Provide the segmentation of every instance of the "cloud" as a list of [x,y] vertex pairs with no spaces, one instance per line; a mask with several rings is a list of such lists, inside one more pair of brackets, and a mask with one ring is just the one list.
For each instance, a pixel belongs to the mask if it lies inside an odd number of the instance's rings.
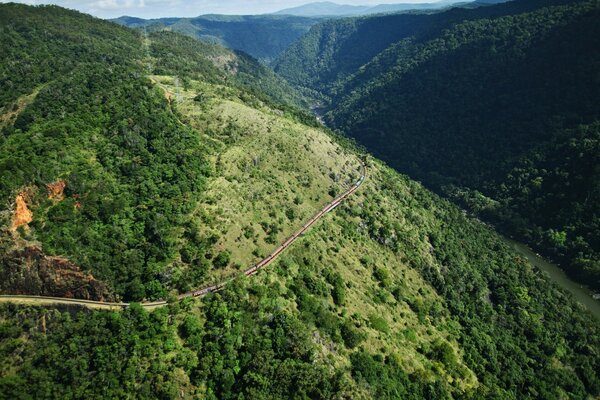
[[134,9],[145,7],[145,0],[100,0],[94,2],[90,4],[90,8],[96,9],[109,10]]

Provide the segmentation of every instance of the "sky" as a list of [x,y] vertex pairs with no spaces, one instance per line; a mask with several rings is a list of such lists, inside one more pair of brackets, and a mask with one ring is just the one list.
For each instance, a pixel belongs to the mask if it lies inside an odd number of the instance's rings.
[[[267,13],[312,2],[318,0],[60,0],[50,1],[28,0],[10,0],[13,2],[36,5],[37,4],[54,4],[64,7],[74,9],[103,18],[112,18],[125,15],[147,18],[170,17],[194,17],[199,15],[212,13],[221,14],[256,14]],[[430,2],[434,0],[333,0],[339,4],[369,5],[401,3],[411,3]],[[9,1],[0,0],[0,3]]]

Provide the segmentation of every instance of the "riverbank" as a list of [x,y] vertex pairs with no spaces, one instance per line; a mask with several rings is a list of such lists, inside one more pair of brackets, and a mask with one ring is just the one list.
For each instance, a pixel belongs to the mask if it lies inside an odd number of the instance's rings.
[[505,237],[504,239],[509,246],[527,259],[534,265],[543,271],[556,283],[562,288],[571,293],[577,301],[584,305],[596,318],[600,319],[600,301],[593,298],[594,295],[590,289],[570,279],[562,269],[542,258],[525,245]]

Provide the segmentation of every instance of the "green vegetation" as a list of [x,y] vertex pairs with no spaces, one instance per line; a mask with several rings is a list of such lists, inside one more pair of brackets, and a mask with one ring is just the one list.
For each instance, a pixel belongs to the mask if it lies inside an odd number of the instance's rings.
[[250,300],[245,294],[251,287],[240,286],[208,299],[199,310],[191,301],[149,313],[135,305],[120,313],[92,312],[73,315],[52,310],[5,306],[0,307],[0,352],[3,362],[0,368],[0,397],[8,399],[36,398],[40,399],[75,398],[97,399],[122,397],[175,399],[197,397],[211,399],[256,398],[310,398],[332,398],[342,385],[340,376],[322,360],[316,358],[315,344],[310,340],[309,331],[291,314],[269,305],[271,294],[255,289]]
[[[494,232],[449,203],[356,149],[351,143],[318,126],[312,118],[239,81],[220,56],[234,54],[172,33],[151,34],[148,38],[98,20],[89,20],[118,36],[135,51],[113,65],[93,61],[65,72],[52,74],[32,100],[24,82],[22,92],[11,95],[19,116],[8,118],[0,139],[0,193],[3,197],[1,249],[7,259],[23,246],[38,245],[48,254],[63,256],[107,283],[122,298],[135,300],[162,297],[234,276],[273,249],[327,202],[359,177],[361,156],[368,160],[369,174],[360,190],[313,227],[267,269],[250,278],[238,278],[223,291],[198,300],[186,299],[148,313],[135,304],[120,312],[47,309],[13,305],[0,306],[0,398],[162,398],[255,399],[412,398],[585,399],[600,396],[600,324],[586,310],[510,250]],[[29,20],[51,10],[58,20],[80,14],[55,8],[2,5],[0,9],[14,12],[12,37],[26,30]],[[34,220],[12,233],[10,227],[16,194],[25,193]],[[45,184],[65,180],[64,199],[49,199]],[[47,36],[56,37],[66,26],[48,22]],[[19,68],[17,57],[3,68]],[[36,34],[34,41],[44,43],[44,35]]]
[[161,75],[176,75],[182,80],[181,84],[186,87],[189,79],[200,79],[213,83],[221,83],[230,86],[239,86],[256,97],[260,97],[264,101],[270,101],[276,104],[291,105],[303,105],[305,101],[288,83],[251,57],[241,52],[233,52],[218,45],[200,41],[178,34],[166,31],[161,31],[149,35],[150,42],[149,51],[153,68],[152,72]]
[[[2,80],[13,89],[3,93],[8,100],[30,90],[32,82],[43,85],[36,97],[20,114],[13,125],[5,128],[0,139],[0,191],[4,204],[12,204],[17,193],[27,191],[35,217],[22,238],[31,243],[40,242],[46,254],[67,256],[86,271],[109,283],[117,294],[127,299],[162,298],[177,277],[172,266],[181,249],[185,216],[190,213],[209,173],[205,147],[194,132],[180,124],[160,91],[152,87],[150,81],[142,76],[135,57],[140,55],[142,44],[140,37],[128,30],[54,7],[29,8],[5,4],[2,15],[7,19],[2,28],[10,33],[2,36],[2,48],[11,48],[11,62],[2,63],[4,68],[11,68],[6,77],[18,76],[19,71],[31,62],[27,56],[32,53],[46,69],[42,79]],[[65,198],[62,202],[49,199],[45,185],[59,180],[66,181]],[[90,39],[78,41],[77,28],[80,24],[88,27],[80,35]],[[6,229],[1,239],[10,247],[11,240]],[[33,44],[33,49],[15,45],[20,41]],[[5,230],[10,224],[10,215],[4,215]],[[107,62],[105,54],[111,54],[113,62]],[[36,46],[48,49],[37,54]],[[74,57],[79,63],[70,62]]]
[[[571,0],[555,0],[549,1],[539,0],[521,1],[517,0],[493,7],[485,7],[473,9],[456,8],[443,12],[428,14],[398,14],[336,19],[324,21],[312,27],[309,32],[290,46],[286,50],[273,64],[275,71],[299,88],[306,89],[316,96],[329,98],[343,88],[344,83],[375,57],[392,45],[404,39],[419,41],[429,40],[439,35],[445,30],[460,22],[485,18],[494,18],[528,11],[554,4],[567,3]],[[396,60],[392,57],[391,62]]]
[[522,239],[561,263],[568,273],[596,289],[600,288],[600,210],[594,198],[600,196],[597,153],[600,89],[595,66],[600,60],[599,25],[600,7],[597,1],[515,1],[504,4],[470,10],[454,10],[433,15],[390,16],[333,21],[316,26],[277,62],[277,71],[306,92],[330,101],[326,119],[397,169],[449,196],[507,232]]
[[[50,393],[66,397],[73,389],[89,398],[136,393],[173,398],[181,393],[219,398],[266,397],[285,398],[291,393],[305,393],[312,398],[330,398],[345,394],[355,398],[491,397],[502,398],[585,398],[598,393],[598,325],[584,310],[521,259],[508,251],[500,239],[485,226],[465,218],[457,209],[381,165],[372,165],[370,178],[364,191],[320,224],[273,267],[250,280],[245,279],[197,305],[189,301],[147,314],[135,306],[123,313],[85,312],[76,316],[20,307],[1,308],[3,369],[0,391],[13,398],[16,393]],[[373,267],[387,271],[390,288],[385,303],[374,300],[373,292],[382,288]],[[337,305],[334,297],[337,273],[345,280],[346,305]]]
[[[164,298],[170,289],[196,285],[204,279],[211,255],[205,254],[213,238],[198,236],[188,217],[195,208],[210,172],[208,157],[211,150],[195,132],[181,124],[161,90],[154,88],[143,72],[149,62],[153,71],[176,74],[183,85],[193,77],[212,82],[230,82],[231,87],[245,88],[248,81],[248,99],[260,85],[265,91],[275,87],[284,98],[295,95],[270,72],[248,57],[239,58],[232,52],[216,45],[201,43],[187,37],[166,33],[152,34],[148,40],[125,28],[55,7],[28,8],[16,5],[4,5],[2,46],[11,61],[2,63],[3,72],[2,111],[11,113],[17,104],[18,116],[12,115],[0,138],[0,193],[6,204],[13,204],[17,193],[27,192],[34,215],[33,221],[22,236],[30,245],[40,245],[47,254],[67,256],[85,271],[108,283],[120,298],[135,300]],[[12,212],[3,214],[4,233],[2,238],[5,262],[12,262],[13,241],[8,234]],[[66,182],[65,199],[58,202],[48,198],[45,185],[60,180]],[[261,101],[273,102],[269,96],[261,94]],[[35,99],[20,100],[33,91]],[[192,280],[181,271],[192,269]],[[307,119],[301,112],[294,112],[298,119]],[[77,41],[77,31],[86,39]],[[221,256],[214,265],[223,264]]]
[[[210,178],[189,223],[194,226],[200,236],[214,239],[211,254],[218,254],[224,250],[231,251],[231,258],[217,276],[222,277],[237,273],[240,266],[248,267],[260,257],[268,254],[332,198],[330,192],[341,192],[358,179],[360,165],[357,158],[343,149],[321,131],[304,125],[296,113],[274,108],[244,90],[192,80],[187,90],[181,89],[177,109],[185,123],[205,135],[205,141],[213,145],[216,153],[212,159],[214,175]],[[155,80],[168,92],[175,92],[173,77],[155,76]],[[217,277],[210,273],[209,280]],[[197,253],[193,248],[189,254]],[[196,101],[200,95],[202,102]]]

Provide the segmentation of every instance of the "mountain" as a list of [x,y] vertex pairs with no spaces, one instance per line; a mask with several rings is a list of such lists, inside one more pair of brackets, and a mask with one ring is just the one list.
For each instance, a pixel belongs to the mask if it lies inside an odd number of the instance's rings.
[[206,15],[194,18],[164,18],[147,20],[123,16],[112,21],[133,28],[145,28],[150,31],[169,30],[181,33],[207,41],[211,41],[233,49],[240,50],[260,60],[269,61],[275,58],[293,42],[309,30],[320,19],[291,16],[281,16],[273,15],[251,16]]
[[349,77],[383,51],[401,40],[416,36],[423,39],[434,38],[444,30],[464,21],[482,19],[494,19],[499,17],[528,12],[547,5],[564,3],[564,1],[554,0],[551,4],[541,1],[514,1],[495,6],[489,6],[472,9],[458,8],[431,14],[398,14],[374,16],[366,16],[328,20],[315,25],[299,40],[291,45],[273,64],[274,70],[295,85],[304,89],[318,88],[321,95],[329,96]]
[[357,6],[337,4],[332,2],[313,2],[315,3],[310,3],[296,7],[284,9],[274,13],[277,15],[291,15],[308,17],[323,16],[345,16],[361,14],[367,11],[371,7],[367,6]]
[[590,201],[599,195],[597,109],[599,89],[593,66],[600,60],[597,25],[599,5],[595,2],[515,2],[469,10],[457,9],[433,15],[404,15],[330,21],[316,26],[277,61],[276,71],[303,90],[329,102],[328,119],[334,125],[398,169],[444,193],[512,235],[517,236],[559,262],[570,275],[595,288],[600,288],[600,238],[598,202]]
[[308,32],[311,27],[320,22],[326,17],[333,17],[347,15],[360,15],[399,12],[413,10],[435,10],[459,4],[467,5],[451,0],[432,3],[417,3],[386,4],[371,7],[338,5],[330,2],[312,3],[295,9],[283,10],[274,14],[264,15],[239,16],[223,15],[205,15],[193,18],[174,18],[144,19],[126,16],[111,20],[118,24],[133,28],[142,28],[149,32],[153,32],[166,30],[181,33],[199,39],[219,44],[229,48],[242,51],[264,62],[268,63],[276,59],[293,43],[303,35]]
[[[260,65],[225,48],[171,32],[142,33],[61,8],[2,4],[0,8],[1,91],[0,176],[0,265],[2,294],[11,294],[24,276],[37,278],[17,288],[68,297],[100,294],[131,302],[167,298],[168,304],[149,311],[136,302],[119,311],[99,311],[87,308],[40,307],[35,298],[23,304],[13,297],[0,297],[0,398],[224,398],[314,399],[593,398],[600,394],[599,321],[506,244],[491,228],[356,147],[352,142],[322,127],[315,118],[287,103],[273,85],[261,85],[268,77]],[[249,278],[241,272],[272,252],[334,198],[359,182],[363,182],[345,201],[326,214],[266,268]],[[224,290],[199,298],[176,299],[176,294],[226,281]],[[282,92],[294,92],[281,83]]]
[[300,6],[281,10],[275,13],[275,15],[290,15],[308,17],[338,17],[400,12],[415,10],[430,10],[441,9],[461,2],[457,0],[443,0],[443,1],[428,3],[409,3],[387,4],[382,4],[374,6],[358,6],[338,4],[331,2],[318,2],[310,3]]

